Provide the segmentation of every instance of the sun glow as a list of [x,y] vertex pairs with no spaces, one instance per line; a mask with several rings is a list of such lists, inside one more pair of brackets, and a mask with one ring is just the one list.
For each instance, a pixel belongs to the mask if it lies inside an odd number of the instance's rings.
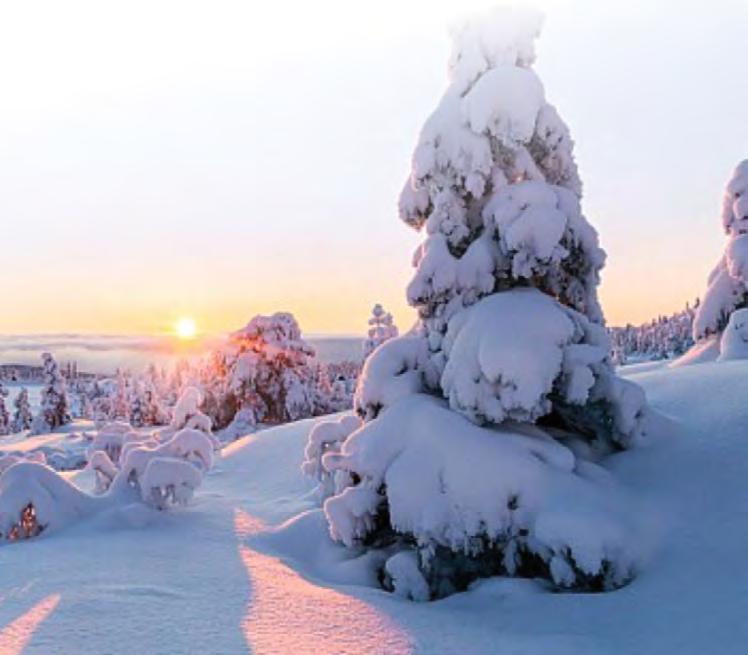
[[191,340],[195,338],[197,334],[197,327],[195,321],[191,318],[186,317],[179,319],[175,325],[175,333],[178,338],[185,340]]

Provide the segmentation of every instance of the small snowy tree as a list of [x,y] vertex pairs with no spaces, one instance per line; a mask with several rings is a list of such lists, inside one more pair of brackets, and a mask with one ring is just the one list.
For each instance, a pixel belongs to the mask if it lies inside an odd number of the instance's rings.
[[11,423],[9,414],[5,402],[9,394],[7,388],[0,381],[0,435],[7,435],[11,430]]
[[744,160],[735,169],[725,188],[722,210],[722,225],[728,239],[724,254],[708,278],[708,287],[703,299],[696,311],[693,326],[693,339],[701,346],[711,338],[715,339],[726,327],[732,313],[736,310],[748,307],[748,160]]
[[39,433],[53,430],[70,422],[71,418],[68,407],[69,406],[65,381],[53,356],[49,353],[43,353],[42,357],[43,363],[43,387],[41,393],[40,413],[35,420],[34,432]]
[[251,412],[256,423],[264,421],[275,423],[292,421],[314,415],[315,377],[312,362],[314,351],[302,337],[298,324],[291,313],[280,312],[269,316],[256,316],[242,329],[232,334],[228,356],[229,360],[227,378],[228,390],[237,400],[238,409]]
[[132,384],[129,405],[129,412],[130,422],[133,426],[137,427],[161,425],[165,425],[168,421],[166,414],[157,399],[155,389],[151,381],[147,380],[137,380]]
[[30,429],[32,426],[33,418],[27,389],[23,386],[20,390],[14,401],[14,411],[12,423],[12,431],[16,433]]
[[[543,86],[532,68],[540,18],[533,12],[499,8],[456,29],[448,89],[424,127],[414,154],[412,171],[400,198],[401,218],[425,235],[414,259],[415,273],[406,293],[418,313],[420,322],[409,334],[387,341],[367,359],[356,393],[356,409],[366,423],[320,459],[324,475],[352,481],[323,505],[332,536],[347,546],[381,548],[389,559],[378,573],[385,587],[415,599],[439,597],[466,587],[475,577],[500,574],[545,576],[559,588],[599,590],[620,586],[630,579],[634,566],[630,509],[603,475],[585,474],[603,454],[636,445],[646,434],[646,403],[641,388],[615,376],[596,288],[605,258],[596,233],[580,211],[581,188],[568,129],[545,97]],[[307,456],[313,462],[317,449],[312,439]]]
[[397,337],[399,333],[391,314],[383,309],[382,305],[376,304],[373,308],[371,317],[369,320],[369,328],[367,334],[367,338],[364,343],[364,359],[368,358],[368,356],[382,344],[392,338]]

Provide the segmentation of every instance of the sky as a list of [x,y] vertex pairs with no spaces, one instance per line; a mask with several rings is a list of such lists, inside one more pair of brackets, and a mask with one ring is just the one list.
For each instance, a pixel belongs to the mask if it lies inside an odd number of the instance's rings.
[[[445,88],[450,23],[468,10],[494,4],[481,0],[318,0],[314,2],[80,2],[0,2],[0,230],[4,278],[0,333],[54,332],[152,334],[168,332],[180,317],[193,317],[202,332],[215,333],[237,328],[258,313],[292,310],[306,333],[363,333],[372,304],[382,302],[405,328],[415,319],[404,299],[412,253],[421,238],[397,219],[396,203],[420,128]],[[748,6],[740,0],[620,2],[585,0],[533,2],[547,13],[536,65],[547,95],[571,129],[585,192],[583,207],[609,255],[600,294],[609,324],[637,323],[677,310],[700,294],[725,242],[718,219],[722,188],[735,164],[748,154],[748,98],[743,53]]]

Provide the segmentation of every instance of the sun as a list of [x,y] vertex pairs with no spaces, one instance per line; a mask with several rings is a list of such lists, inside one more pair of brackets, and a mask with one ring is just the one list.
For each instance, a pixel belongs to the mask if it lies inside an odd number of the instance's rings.
[[175,325],[175,332],[178,338],[185,340],[190,340],[195,338],[197,334],[197,327],[195,322],[192,318],[184,317],[178,320]]

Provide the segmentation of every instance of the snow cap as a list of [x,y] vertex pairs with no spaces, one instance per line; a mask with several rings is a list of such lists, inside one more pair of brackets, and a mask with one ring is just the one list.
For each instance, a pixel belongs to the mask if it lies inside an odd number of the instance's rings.
[[457,22],[451,29],[453,47],[449,62],[450,79],[466,88],[486,70],[502,65],[516,66],[526,68],[531,66],[535,60],[535,39],[539,36],[543,21],[543,14],[537,9],[507,5],[501,5],[476,13]]

